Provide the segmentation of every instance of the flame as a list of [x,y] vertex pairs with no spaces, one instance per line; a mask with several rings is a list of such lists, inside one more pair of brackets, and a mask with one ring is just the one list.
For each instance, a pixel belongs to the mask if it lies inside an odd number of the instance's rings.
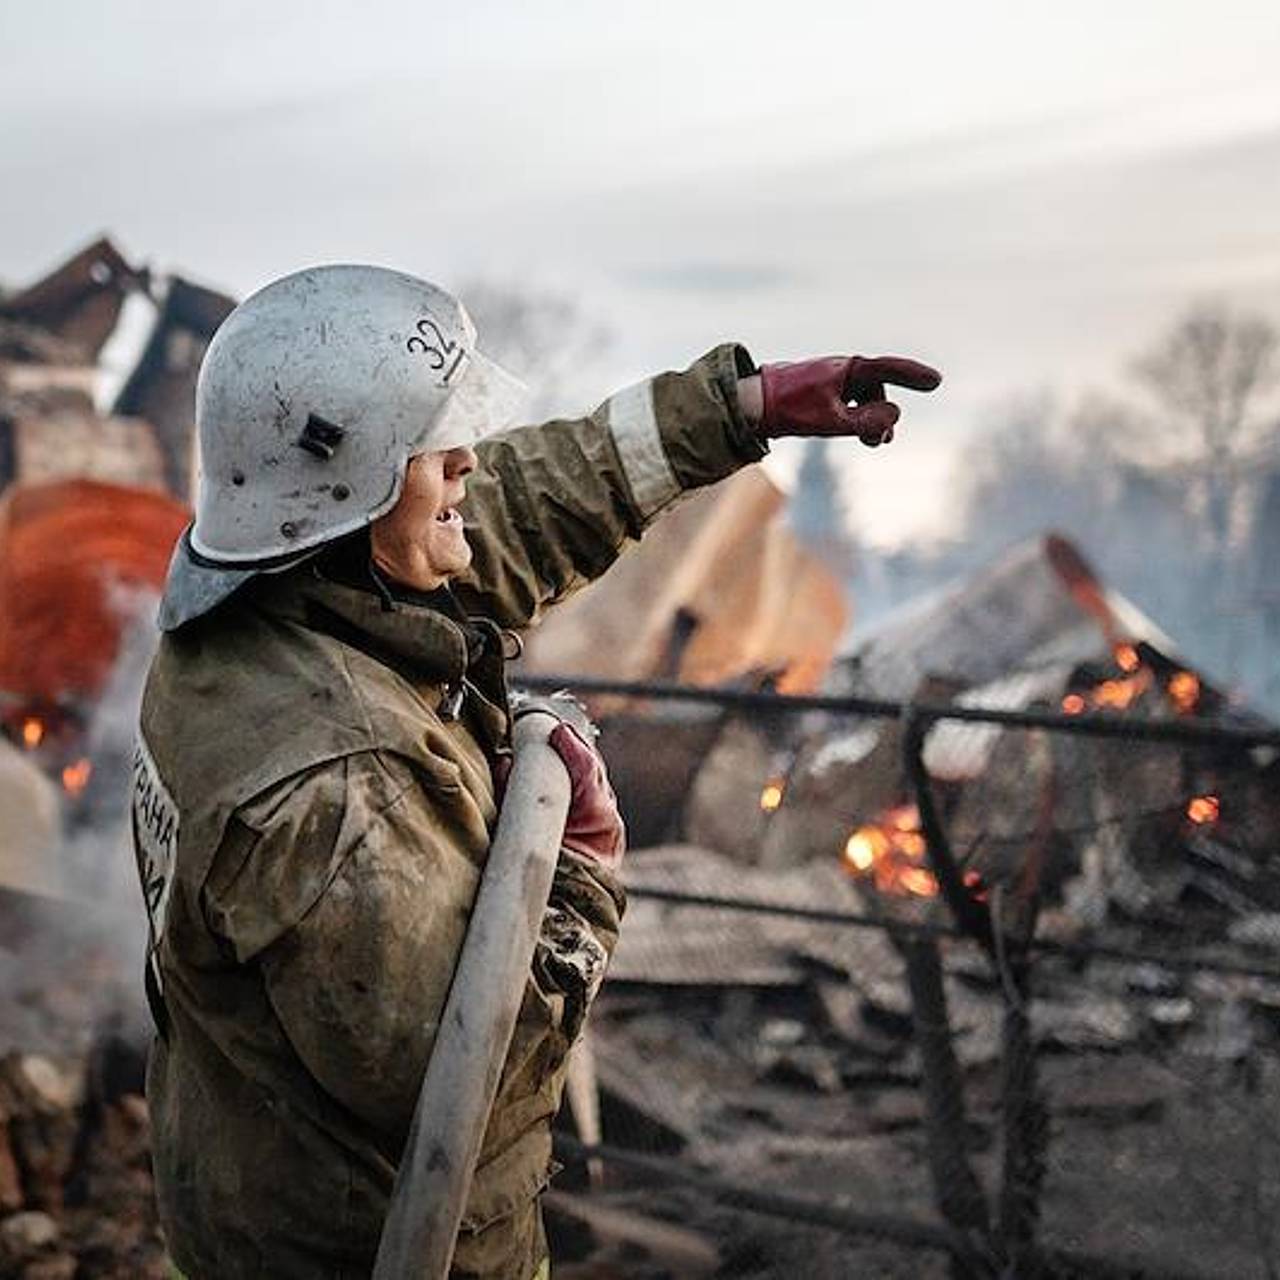
[[782,804],[785,792],[784,780],[780,778],[771,778],[765,784],[760,795],[759,804],[761,810],[767,813],[771,813],[777,810]]
[[1104,681],[1088,690],[1068,694],[1062,699],[1061,706],[1063,713],[1070,715],[1078,715],[1089,709],[1099,709],[1124,710],[1133,704],[1151,685],[1152,673],[1148,668],[1139,666],[1132,674]]
[[845,858],[856,871],[865,873],[871,870],[878,860],[886,856],[891,847],[889,839],[878,827],[864,827],[854,832],[848,839],[845,849]]
[[67,766],[62,770],[61,777],[62,785],[69,795],[76,796],[83,792],[89,781],[92,773],[92,764],[87,758],[83,758]]
[[45,735],[45,727],[42,721],[36,717],[27,717],[21,724],[21,736],[24,747],[29,750],[37,748],[41,743]]
[[1104,682],[1092,691],[1091,698],[1093,706],[1122,710],[1128,707],[1150,686],[1151,674],[1148,670],[1141,670],[1134,675]]
[[936,879],[932,873],[926,869],[913,867],[901,870],[898,875],[899,882],[909,893],[924,897],[932,897],[938,894],[938,885]]
[[1216,822],[1220,815],[1220,802],[1218,797],[1211,794],[1194,797],[1187,805],[1186,814],[1189,820],[1198,825],[1208,825]]
[[923,864],[927,854],[927,843],[920,829],[919,813],[915,805],[902,805],[886,811],[877,823],[860,827],[849,836],[843,851],[843,860],[854,874],[871,879],[881,893],[935,897],[940,891],[935,877]]
[[1141,666],[1141,660],[1136,648],[1130,644],[1125,643],[1115,646],[1114,655],[1117,665],[1124,671],[1131,674],[1137,672]]
[[1200,680],[1193,672],[1183,670],[1176,673],[1169,679],[1166,692],[1180,714],[1189,714],[1195,711],[1199,701],[1201,690]]

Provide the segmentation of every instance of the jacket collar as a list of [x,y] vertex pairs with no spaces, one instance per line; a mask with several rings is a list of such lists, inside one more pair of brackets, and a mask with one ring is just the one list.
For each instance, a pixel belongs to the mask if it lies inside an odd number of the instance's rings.
[[446,591],[432,597],[398,598],[380,596],[377,591],[326,578],[318,562],[309,562],[288,575],[259,579],[246,589],[254,603],[265,611],[334,636],[419,679],[451,685],[461,682],[483,642],[480,632],[468,624]]

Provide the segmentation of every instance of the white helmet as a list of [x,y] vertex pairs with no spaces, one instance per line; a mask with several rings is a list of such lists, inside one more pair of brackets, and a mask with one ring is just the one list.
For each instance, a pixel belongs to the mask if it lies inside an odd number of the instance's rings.
[[399,272],[373,266],[339,265],[311,268],[272,283],[235,308],[217,331],[204,357],[198,381],[196,415],[201,461],[195,522],[176,550],[161,610],[161,626],[170,630],[210,609],[252,575],[291,564],[389,510],[399,497],[408,460],[419,453],[469,445],[512,424],[524,398],[521,384],[476,350],[475,328],[460,302],[435,285]]

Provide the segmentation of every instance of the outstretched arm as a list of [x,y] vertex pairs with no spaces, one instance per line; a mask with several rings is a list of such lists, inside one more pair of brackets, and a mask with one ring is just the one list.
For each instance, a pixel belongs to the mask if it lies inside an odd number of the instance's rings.
[[543,608],[604,573],[627,543],[634,540],[685,492],[716,482],[767,453],[767,447],[737,402],[739,380],[756,372],[748,354],[739,346],[720,346],[682,372],[664,373],[615,394],[586,418],[559,420],[506,433],[479,446],[479,468],[469,477],[467,497],[462,509],[473,554],[472,568],[453,584],[463,606],[515,629],[529,625]]
[[559,421],[507,433],[480,447],[480,469],[471,477],[463,511],[474,556],[471,570],[454,585],[463,606],[516,629],[530,624],[543,608],[604,573],[624,547],[685,492],[716,482],[767,453],[768,439],[787,435],[856,436],[871,447],[890,441],[900,410],[886,398],[886,385],[932,391],[941,376],[929,367],[901,357],[830,357],[756,368],[743,347],[720,346],[682,373],[666,373],[616,394],[585,419]]

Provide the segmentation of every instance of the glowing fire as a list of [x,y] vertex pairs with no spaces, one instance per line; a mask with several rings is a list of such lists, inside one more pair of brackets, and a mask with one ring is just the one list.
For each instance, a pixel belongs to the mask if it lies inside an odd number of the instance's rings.
[[63,768],[61,775],[62,785],[69,795],[76,796],[83,792],[89,781],[92,773],[92,765],[90,761],[83,758]]
[[923,868],[907,868],[899,872],[898,878],[899,882],[908,892],[917,896],[928,897],[936,896],[939,892],[937,881],[931,872]]
[[1122,710],[1128,707],[1150,686],[1151,674],[1149,670],[1143,669],[1131,676],[1105,681],[1090,692],[1092,705],[1096,707]]
[[1187,804],[1186,814],[1189,820],[1198,825],[1207,825],[1216,822],[1220,815],[1220,802],[1217,796],[1209,794],[1195,797]]
[[42,721],[35,717],[27,717],[21,724],[21,736],[24,747],[29,750],[37,748],[41,743],[45,735],[45,727]]
[[889,839],[879,828],[865,827],[857,830],[848,839],[845,849],[845,859],[857,872],[864,873],[870,871],[879,859],[883,858],[889,853],[891,846]]
[[1166,692],[1180,714],[1189,714],[1195,711],[1199,701],[1201,690],[1200,681],[1194,673],[1187,671],[1179,671],[1170,678]]
[[766,783],[761,792],[759,802],[760,809],[768,814],[775,811],[781,806],[784,796],[784,781],[780,778],[771,778]]
[[935,876],[923,865],[927,852],[927,844],[920,830],[919,813],[915,805],[902,805],[887,811],[876,824],[860,827],[848,837],[842,858],[852,873],[871,879],[880,892],[929,897],[936,896],[939,891]]
[[1062,711],[1069,715],[1078,715],[1089,709],[1124,710],[1133,704],[1152,684],[1152,672],[1141,664],[1136,650],[1129,646],[1120,646],[1116,652],[1117,665],[1130,674],[1103,681],[1090,689],[1067,694],[1061,701]]
[[[1126,710],[1153,685],[1154,674],[1151,668],[1145,665],[1137,647],[1129,643],[1119,643],[1113,649],[1113,659],[1123,675],[1103,681],[1091,688],[1068,693],[1061,701],[1061,709],[1066,715],[1078,715],[1092,709]],[[1188,671],[1178,671],[1165,683],[1165,691],[1179,714],[1188,714],[1195,711],[1201,695],[1201,685],[1197,675]]]
[[1141,666],[1141,659],[1136,648],[1129,644],[1121,644],[1116,646],[1114,653],[1115,660],[1120,669],[1131,674],[1137,672]]

